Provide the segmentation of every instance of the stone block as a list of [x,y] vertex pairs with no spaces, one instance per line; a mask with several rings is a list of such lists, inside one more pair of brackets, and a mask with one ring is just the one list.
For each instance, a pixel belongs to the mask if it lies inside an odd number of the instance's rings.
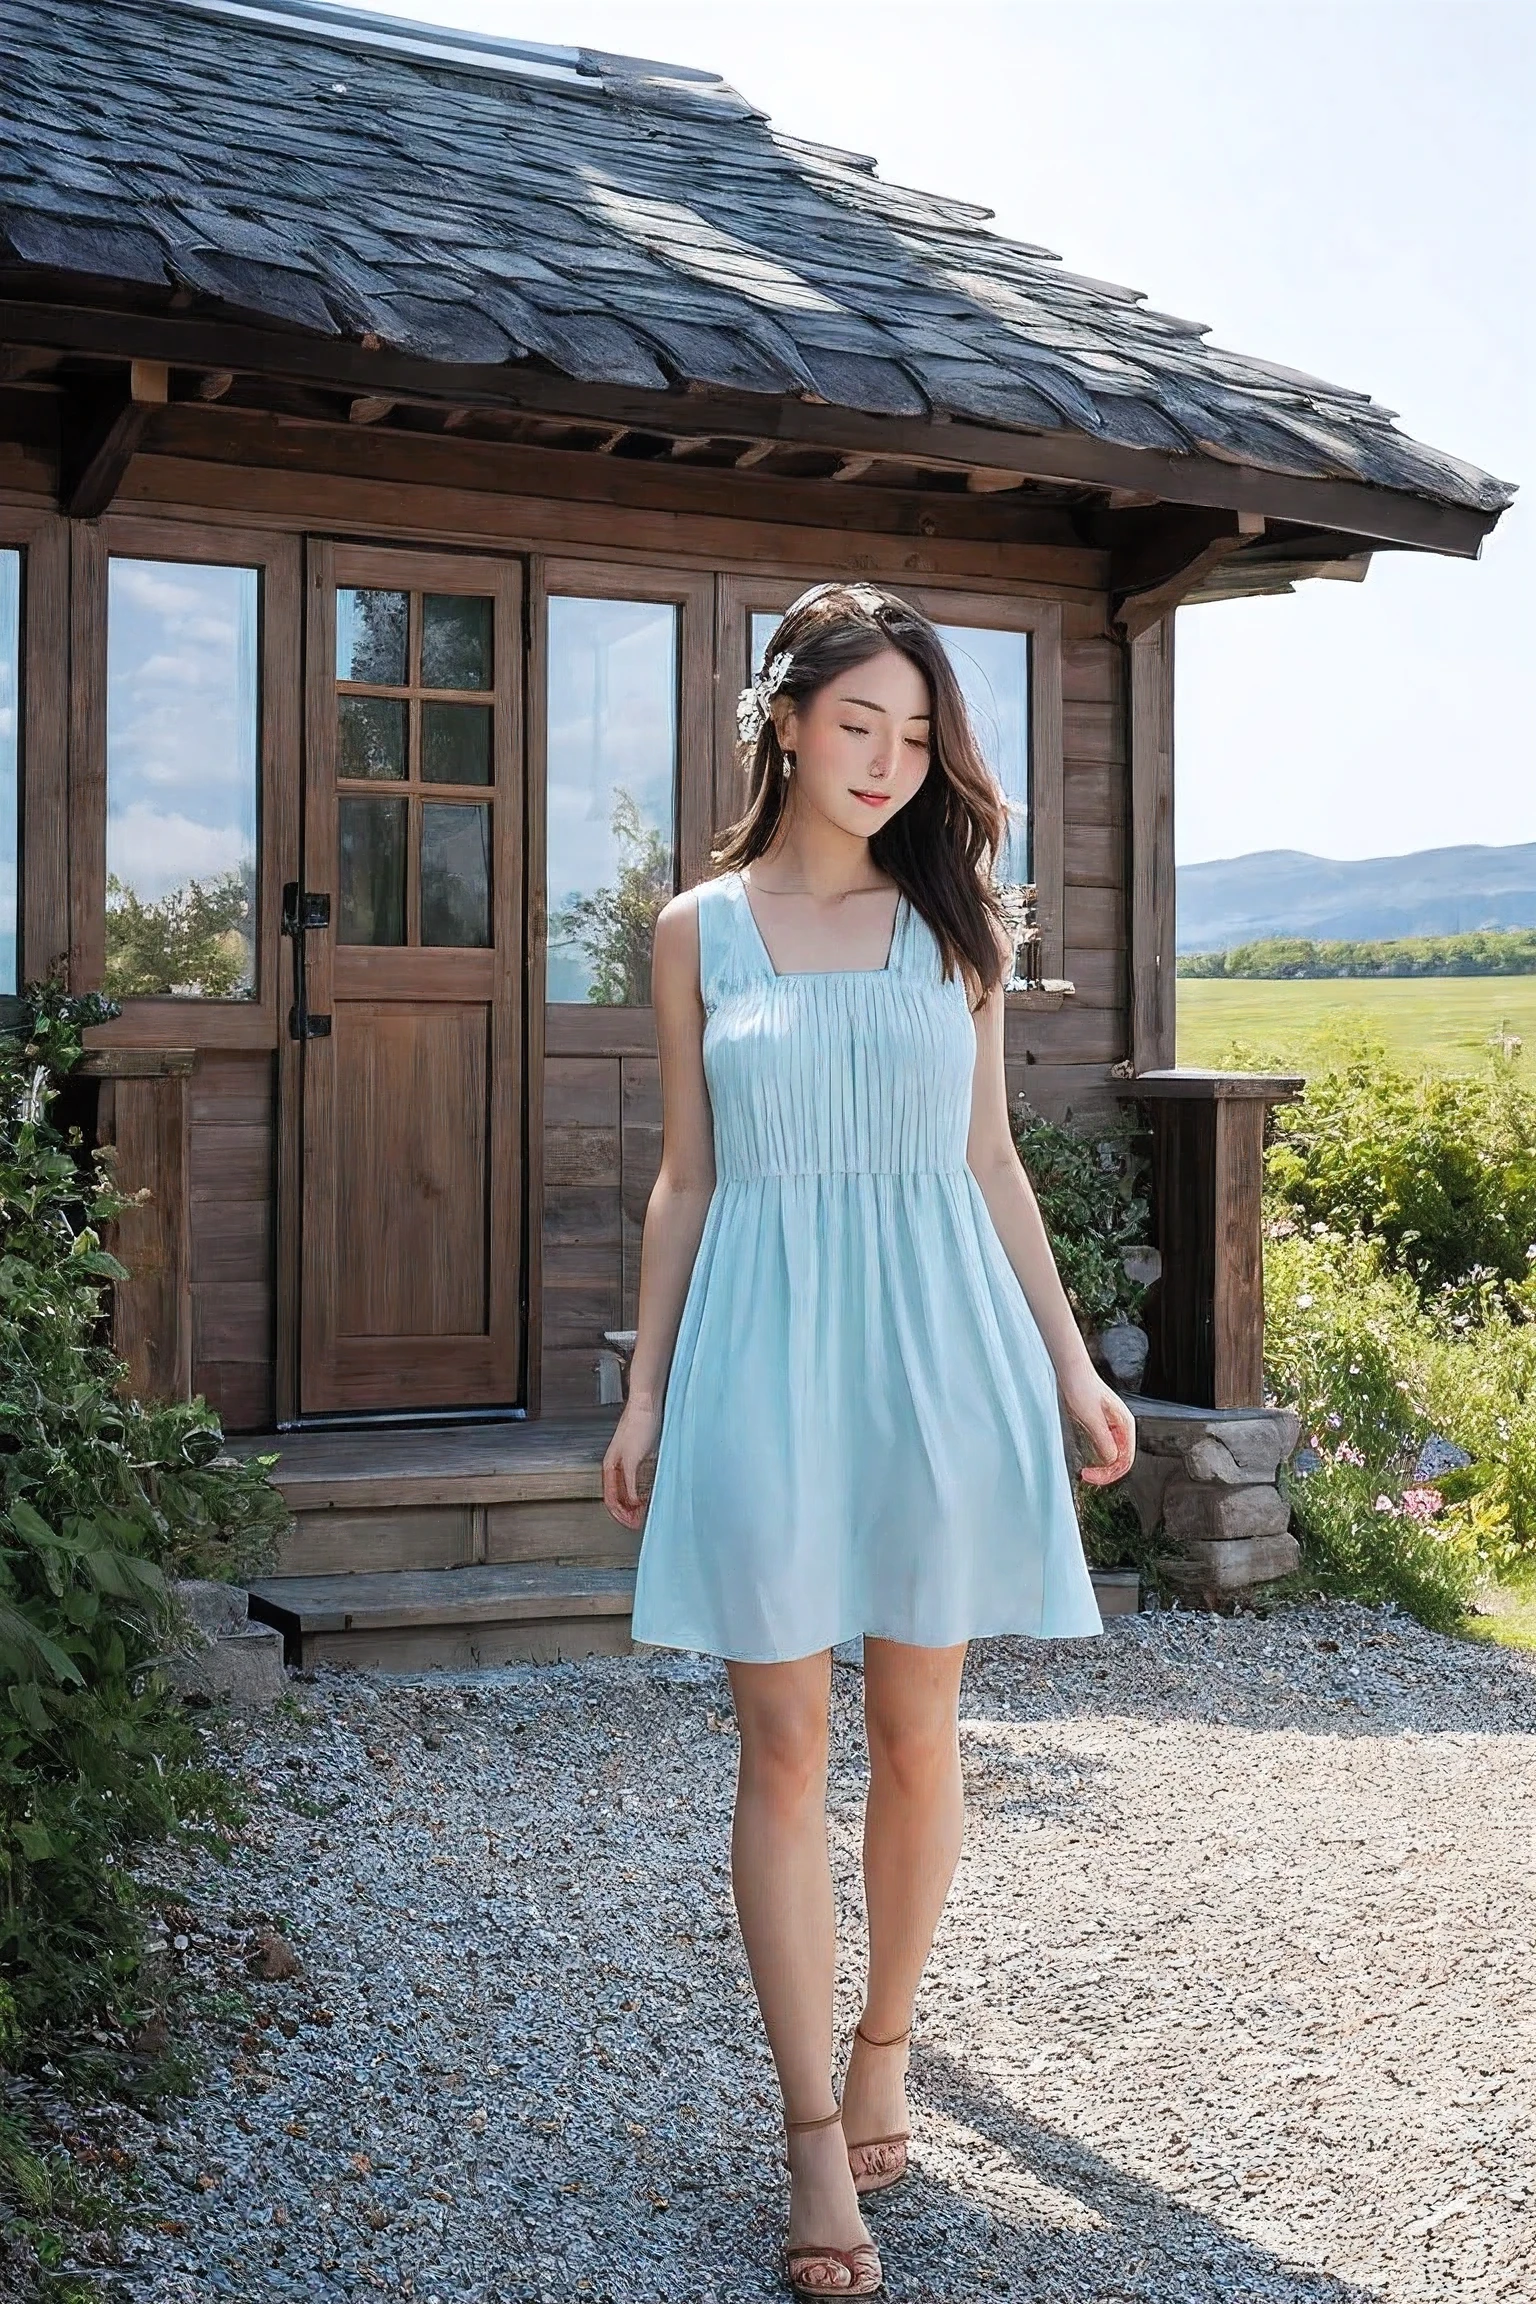
[[1184,1453],[1181,1460],[1185,1474],[1190,1480],[1227,1486],[1251,1485],[1256,1478],[1272,1480],[1273,1475],[1254,1475],[1242,1469],[1222,1440],[1208,1434],[1195,1441]]
[[1136,1417],[1139,1447],[1147,1453],[1187,1460],[1193,1451],[1212,1441],[1224,1449],[1243,1479],[1273,1481],[1280,1464],[1292,1454],[1299,1437],[1299,1420],[1293,1411],[1261,1409],[1219,1410],[1143,1398],[1132,1402]]
[[189,1578],[172,1581],[173,1594],[205,1641],[213,1641],[240,1629],[248,1621],[248,1594],[244,1588],[219,1580]]
[[1171,1584],[1212,1604],[1294,1571],[1300,1565],[1301,1549],[1295,1537],[1287,1533],[1226,1540],[1188,1542],[1179,1554],[1162,1557],[1159,1564]]
[[287,1688],[282,1634],[278,1627],[249,1622],[188,1654],[172,1659],[167,1667],[168,1676],[181,1697],[207,1701],[223,1701],[240,1710],[266,1710]]
[[1274,1480],[1280,1465],[1291,1457],[1300,1436],[1300,1420],[1294,1411],[1276,1409],[1222,1425],[1212,1437],[1217,1437],[1245,1477]]
[[1175,1475],[1167,1484],[1162,1498],[1165,1534],[1182,1548],[1190,1541],[1242,1539],[1284,1534],[1289,1524],[1289,1503],[1273,1486],[1260,1484],[1222,1487]]
[[1136,1511],[1143,1535],[1149,1536],[1155,1533],[1162,1520],[1164,1492],[1168,1482],[1178,1471],[1178,1459],[1143,1453],[1139,1449],[1131,1468],[1119,1488]]

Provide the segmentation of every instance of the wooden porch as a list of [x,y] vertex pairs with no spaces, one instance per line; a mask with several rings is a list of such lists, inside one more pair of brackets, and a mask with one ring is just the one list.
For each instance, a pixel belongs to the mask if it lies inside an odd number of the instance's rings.
[[[275,1573],[251,1585],[251,1614],[282,1628],[289,1663],[337,1662],[382,1669],[460,1668],[631,1652],[630,1618],[640,1535],[621,1528],[602,1503],[601,1464],[618,1412],[493,1424],[244,1435],[227,1443],[238,1454],[279,1453],[272,1475],[296,1519]],[[1140,1590],[1134,1573],[1094,1572],[1101,1614],[1135,1613]]]

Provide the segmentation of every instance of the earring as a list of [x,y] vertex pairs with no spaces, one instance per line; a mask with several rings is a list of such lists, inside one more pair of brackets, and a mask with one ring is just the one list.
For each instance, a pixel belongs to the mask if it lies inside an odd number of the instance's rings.
[[792,773],[795,763],[795,754],[791,751],[785,751],[782,755],[781,763],[782,775],[787,779]]

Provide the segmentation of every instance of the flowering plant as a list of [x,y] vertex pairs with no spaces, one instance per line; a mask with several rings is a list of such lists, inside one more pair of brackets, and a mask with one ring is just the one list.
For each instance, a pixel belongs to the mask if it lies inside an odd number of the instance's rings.
[[743,745],[754,745],[769,716],[769,701],[782,685],[793,663],[793,652],[781,651],[769,660],[753,681],[743,688],[737,700],[736,719],[739,738]]

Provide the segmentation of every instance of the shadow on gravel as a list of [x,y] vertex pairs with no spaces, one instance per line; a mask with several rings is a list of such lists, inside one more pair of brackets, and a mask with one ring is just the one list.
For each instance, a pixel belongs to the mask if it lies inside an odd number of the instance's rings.
[[[1222,2222],[1115,2166],[1071,2137],[1032,2118],[977,2075],[937,2049],[914,2052],[912,2067],[917,2114],[913,2175],[887,2202],[871,2204],[868,2222],[882,2250],[888,2294],[904,2304],[972,2304],[985,2297],[1085,2304],[1284,2304],[1379,2304],[1380,2291],[1296,2262],[1230,2230]],[[964,2194],[921,2168],[921,2108],[925,2102],[973,2133],[976,2189]],[[1020,2191],[1054,2196],[1059,2208],[1035,2215],[984,2204]]]

